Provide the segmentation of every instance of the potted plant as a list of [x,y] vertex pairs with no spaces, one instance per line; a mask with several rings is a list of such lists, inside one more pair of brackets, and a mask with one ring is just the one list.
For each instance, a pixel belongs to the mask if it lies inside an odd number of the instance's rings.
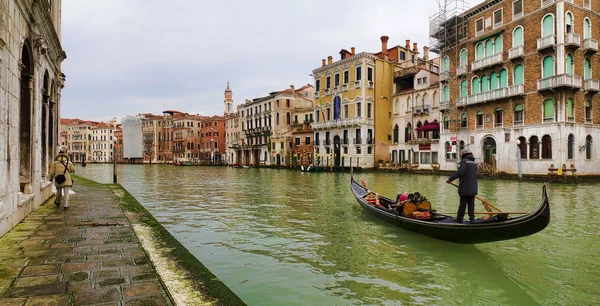
[[383,160],[381,159],[378,160],[379,166],[379,168],[382,168],[383,166]]

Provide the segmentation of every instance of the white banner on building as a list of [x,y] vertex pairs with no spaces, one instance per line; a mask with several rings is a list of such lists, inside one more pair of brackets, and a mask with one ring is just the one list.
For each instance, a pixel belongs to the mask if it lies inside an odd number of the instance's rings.
[[131,116],[122,118],[121,121],[123,132],[123,158],[142,158],[143,154],[142,149],[143,149],[142,140],[142,120],[143,116]]

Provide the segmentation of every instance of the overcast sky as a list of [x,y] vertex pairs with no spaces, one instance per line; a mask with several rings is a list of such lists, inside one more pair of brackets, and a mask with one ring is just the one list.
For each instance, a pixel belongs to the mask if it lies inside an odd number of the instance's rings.
[[406,39],[417,42],[421,51],[423,45],[429,45],[428,28],[428,17],[438,11],[437,0],[360,1],[356,0],[331,1],[315,0],[288,1],[284,0],[224,0],[220,1],[188,0],[64,0],[62,15],[62,43],[68,57],[62,65],[67,78],[62,94],[61,117],[103,121],[113,118],[149,112],[159,114],[168,109],[207,115],[223,115],[223,92],[229,80],[233,92],[235,105],[270,92],[285,89],[292,83],[297,87],[313,82],[311,71],[321,66],[321,60],[331,54],[338,61],[340,49],[356,47],[356,52],[377,52],[381,50],[380,35],[390,36],[388,46],[404,45]]

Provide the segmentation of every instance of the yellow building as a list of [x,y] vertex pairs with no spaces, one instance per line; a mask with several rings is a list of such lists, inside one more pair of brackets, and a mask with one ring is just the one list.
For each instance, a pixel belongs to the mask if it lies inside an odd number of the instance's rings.
[[312,126],[315,133],[315,153],[321,155],[321,166],[329,161],[329,165],[349,167],[351,155],[354,167],[369,168],[377,167],[379,162],[389,161],[392,129],[391,125],[392,99],[394,84],[394,67],[401,67],[408,61],[414,61],[419,52],[397,46],[387,49],[388,36],[381,36],[381,51],[377,53],[363,52],[356,54],[353,47],[350,52],[344,49],[339,52],[341,56],[339,61],[333,62],[332,56],[322,60],[322,67],[313,70],[315,81],[315,121]]

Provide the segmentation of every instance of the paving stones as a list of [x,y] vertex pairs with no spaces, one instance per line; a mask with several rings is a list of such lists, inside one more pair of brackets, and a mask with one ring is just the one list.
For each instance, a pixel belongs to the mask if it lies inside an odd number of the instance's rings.
[[56,209],[51,199],[44,204],[10,232],[0,238],[0,305],[17,305],[21,306],[40,305],[97,305],[131,306],[172,305],[164,288],[119,205],[114,200],[110,187],[103,185],[75,186],[76,194],[71,197],[71,209],[67,211]]

